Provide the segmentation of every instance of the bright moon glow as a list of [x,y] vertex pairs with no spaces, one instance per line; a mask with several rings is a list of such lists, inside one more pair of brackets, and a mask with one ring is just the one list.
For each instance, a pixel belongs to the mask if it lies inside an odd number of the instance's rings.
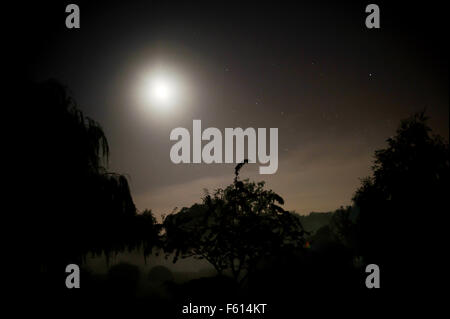
[[149,116],[154,119],[172,119],[177,116],[181,116],[192,104],[194,97],[192,86],[192,78],[187,76],[185,70],[176,64],[155,63],[146,67],[141,67],[136,73],[136,80],[132,85],[134,102],[141,112],[145,117]]
[[145,108],[155,110],[159,112],[166,112],[173,109],[174,106],[179,102],[180,94],[180,90],[177,79],[174,75],[169,72],[152,72],[143,76],[140,86],[140,92],[141,102]]
[[173,94],[172,89],[169,82],[162,79],[160,80],[155,80],[150,89],[150,93],[152,98],[157,102],[164,104],[166,104],[170,101],[171,97]]
[[146,93],[147,97],[147,102],[156,107],[160,109],[166,109],[170,107],[174,104],[175,100],[175,84],[167,78],[161,76],[157,76],[147,83]]

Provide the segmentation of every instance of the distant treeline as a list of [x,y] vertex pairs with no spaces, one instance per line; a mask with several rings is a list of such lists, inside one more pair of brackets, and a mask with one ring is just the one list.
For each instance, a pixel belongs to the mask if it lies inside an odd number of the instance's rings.
[[305,229],[310,232],[313,233],[317,232],[317,230],[324,226],[329,225],[331,221],[334,212],[312,212],[307,215],[298,215],[298,217],[302,224]]

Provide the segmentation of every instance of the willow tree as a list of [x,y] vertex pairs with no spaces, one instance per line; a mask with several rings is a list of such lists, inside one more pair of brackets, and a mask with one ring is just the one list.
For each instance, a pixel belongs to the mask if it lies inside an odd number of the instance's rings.
[[[139,245],[140,240],[147,234],[137,235],[135,229],[136,208],[131,196],[127,177],[108,171],[109,145],[104,132],[99,123],[84,115],[64,86],[54,80],[42,83],[30,85],[20,106],[24,111],[25,120],[16,125],[23,134],[22,144],[29,158],[21,167],[25,172],[23,183],[27,200],[23,205],[20,237],[23,241],[22,249],[32,256],[32,260],[45,266],[81,260],[88,252],[108,254]],[[149,231],[153,231],[154,221],[148,223]]]

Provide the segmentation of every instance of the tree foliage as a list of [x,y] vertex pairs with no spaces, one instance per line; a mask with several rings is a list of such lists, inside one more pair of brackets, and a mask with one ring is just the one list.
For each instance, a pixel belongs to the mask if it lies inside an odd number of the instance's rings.
[[54,80],[41,83],[34,83],[28,86],[24,106],[26,115],[21,127],[24,154],[32,154],[33,158],[23,164],[22,169],[28,173],[25,184],[27,197],[33,208],[22,214],[21,238],[31,239],[24,243],[25,250],[32,254],[33,261],[37,260],[43,265],[72,262],[85,257],[87,253],[106,254],[139,247],[145,244],[145,251],[148,252],[158,230],[150,211],[138,216],[132,199],[127,178],[123,175],[108,171],[109,145],[103,129],[98,122],[84,115],[64,86]]
[[426,241],[423,234],[434,226],[429,223],[434,219],[427,217],[431,214],[438,216],[448,210],[447,194],[449,187],[449,145],[444,139],[432,133],[423,111],[401,122],[395,136],[390,137],[387,141],[387,147],[376,151],[372,175],[364,179],[353,197],[354,204],[361,210],[358,219],[358,237],[359,253],[369,259],[374,260],[391,261],[398,260],[398,256],[412,256],[420,248],[425,249]]
[[189,208],[183,208],[179,213],[167,216],[164,221],[163,226],[165,230],[166,252],[175,253],[174,262],[180,257],[193,257],[206,260],[211,263],[220,274],[228,269],[236,281],[244,281],[247,277],[257,266],[258,262],[269,256],[280,254],[286,249],[302,249],[304,242],[304,233],[300,220],[280,206],[284,204],[283,199],[273,191],[265,189],[264,182],[256,183],[239,179],[239,171],[243,165],[237,164],[234,182],[224,189],[217,189],[212,194],[206,193],[201,204],[196,204]]

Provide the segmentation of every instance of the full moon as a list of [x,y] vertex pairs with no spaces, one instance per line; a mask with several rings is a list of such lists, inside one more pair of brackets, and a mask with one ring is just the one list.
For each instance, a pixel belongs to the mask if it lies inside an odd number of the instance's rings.
[[151,98],[155,100],[155,102],[166,104],[171,101],[170,100],[172,95],[173,95],[172,88],[169,82],[163,79],[158,79],[160,80],[155,80],[150,89]]
[[135,80],[132,85],[132,94],[135,105],[140,109],[141,115],[145,115],[155,119],[171,119],[184,113],[190,106],[194,97],[192,86],[192,78],[187,76],[185,70],[177,64],[155,63],[136,71],[136,75]]
[[162,75],[156,75],[147,81],[144,90],[145,90],[146,102],[150,105],[158,109],[163,110],[170,108],[173,106],[176,100],[176,92],[174,80]]
[[143,72],[139,76],[139,80],[137,84],[139,103],[143,108],[145,110],[160,113],[167,113],[180,103],[181,93],[182,90],[180,76],[168,67],[156,67]]

